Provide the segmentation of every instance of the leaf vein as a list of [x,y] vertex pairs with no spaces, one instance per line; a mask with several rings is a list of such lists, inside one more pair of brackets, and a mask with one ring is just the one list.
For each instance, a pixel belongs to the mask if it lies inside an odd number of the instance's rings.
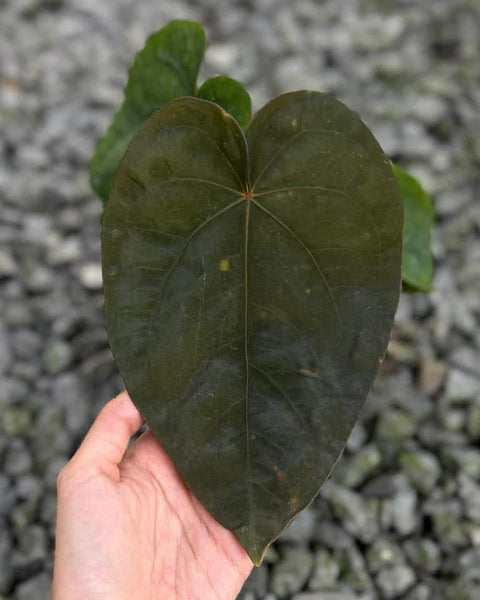
[[152,312],[151,325],[154,317],[162,303],[165,296],[166,290],[172,274],[176,266],[193,238],[212,221],[244,201],[245,199],[241,198],[234,201],[212,215],[204,221],[191,232],[180,251],[177,255],[166,273],[161,293],[157,302],[156,302]]
[[275,387],[281,394],[290,406],[297,416],[305,430],[308,431],[309,429],[304,417],[300,412],[293,402],[289,396],[277,382],[267,373],[255,364],[251,363],[252,368],[253,368],[267,379],[273,387]]
[[194,131],[199,133],[209,141],[218,150],[233,173],[242,187],[242,181],[238,173],[234,167],[230,160],[225,153],[211,136],[210,136],[201,128],[190,125],[179,125],[171,127],[166,127],[161,130],[166,132],[171,131],[183,129],[188,130]]
[[265,173],[270,167],[281,153],[294,141],[303,135],[309,133],[329,133],[339,135],[343,137],[346,137],[344,133],[338,131],[326,129],[317,129],[304,129],[300,131],[288,139],[277,151],[267,163],[257,177],[252,187],[252,192]]
[[342,329],[343,329],[343,324],[338,307],[329,284],[318,262],[312,253],[300,238],[295,234],[293,230],[280,219],[265,207],[252,198],[251,202],[258,208],[268,215],[289,233],[302,248],[309,257],[319,274],[335,310],[336,316]]
[[359,208],[369,222],[375,234],[379,257],[382,254],[380,238],[375,224],[368,213],[364,206],[343,190],[318,186],[291,186],[293,187],[280,188],[255,194],[255,198],[288,191],[303,190],[314,190],[323,191],[329,193],[336,193],[344,197],[345,199],[359,207]]
[[191,181],[192,182],[203,183],[215,186],[225,190],[239,195],[244,196],[244,192],[229,187],[214,181],[208,180],[201,178],[184,178],[186,177],[178,178],[176,177],[171,179],[161,180],[162,184],[168,183],[183,182]]

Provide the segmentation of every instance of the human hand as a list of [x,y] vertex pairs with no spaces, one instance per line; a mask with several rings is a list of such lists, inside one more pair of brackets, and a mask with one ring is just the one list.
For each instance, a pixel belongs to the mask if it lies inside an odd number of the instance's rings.
[[100,413],[79,449],[62,471],[58,480],[57,525],[52,600],[157,600],[228,600],[236,597],[252,567],[252,562],[233,534],[218,523],[185,485],[167,454],[149,431],[141,435],[125,453],[130,438],[143,424],[142,418],[125,391],[108,403]]

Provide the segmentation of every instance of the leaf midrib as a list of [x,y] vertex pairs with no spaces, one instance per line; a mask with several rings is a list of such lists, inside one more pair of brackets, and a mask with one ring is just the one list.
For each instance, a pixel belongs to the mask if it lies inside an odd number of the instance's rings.
[[253,500],[252,481],[250,451],[249,414],[249,394],[250,372],[248,340],[249,329],[248,324],[248,250],[251,201],[246,194],[245,199],[244,252],[244,343],[245,365],[245,423],[246,445],[247,473],[248,516],[248,534],[251,546],[256,550],[256,543],[254,537],[254,528],[252,519],[253,511]]

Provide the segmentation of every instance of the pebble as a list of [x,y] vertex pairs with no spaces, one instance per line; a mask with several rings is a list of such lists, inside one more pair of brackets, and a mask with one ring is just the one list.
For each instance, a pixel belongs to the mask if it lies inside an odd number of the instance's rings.
[[388,350],[388,355],[396,361],[414,365],[418,362],[418,350],[413,344],[393,339],[389,341]]
[[406,450],[402,451],[399,456],[399,463],[403,471],[407,476],[412,485],[419,491],[424,494],[428,494],[436,484],[441,474],[441,469],[439,461],[432,453],[415,448],[416,449]]
[[274,565],[271,577],[270,587],[272,592],[280,598],[284,598],[299,591],[305,584],[309,576],[313,566],[313,556],[308,550],[300,548],[287,550],[279,562]]
[[419,437],[422,444],[433,451],[439,452],[445,446],[461,446],[467,444],[467,435],[463,432],[449,431],[441,427],[439,423],[435,423],[425,423],[419,432]]
[[0,280],[5,278],[9,278],[15,276],[18,271],[18,267],[11,251],[7,248],[0,248]]
[[28,409],[21,406],[9,406],[0,415],[0,421],[6,434],[13,436],[25,436],[32,425],[32,416]]
[[31,500],[35,502],[39,501],[43,497],[44,486],[42,480],[30,473],[18,477],[15,482],[15,489],[17,497],[22,500]]
[[69,236],[60,242],[52,245],[47,254],[47,261],[50,266],[58,267],[63,265],[74,264],[82,258],[82,247],[80,239],[76,236]]
[[11,482],[10,478],[0,472],[0,523],[2,518],[8,515],[11,509],[16,503],[17,497],[15,489]]
[[429,539],[410,539],[405,542],[404,547],[405,553],[412,564],[427,573],[433,573],[437,571],[440,566],[441,560],[441,553],[437,544]]
[[35,574],[42,567],[48,556],[48,547],[47,534],[44,528],[38,525],[33,525],[24,529],[21,533],[18,540],[18,545],[11,557],[11,564],[16,578],[24,580]]
[[24,441],[20,438],[14,437],[10,442],[6,449],[3,464],[3,470],[5,474],[14,477],[27,473],[32,469],[33,463],[32,457]]
[[8,333],[6,328],[0,320],[0,376],[7,374],[11,367],[12,366],[13,358],[10,346],[10,341]]
[[473,447],[451,446],[446,446],[441,452],[442,460],[447,468],[458,469],[473,479],[480,481],[480,449]]
[[447,106],[444,100],[436,96],[419,96],[411,99],[412,112],[417,118],[428,126],[431,126],[445,119],[447,111]]
[[87,393],[84,385],[76,373],[68,372],[60,375],[53,380],[52,389],[52,397],[55,404],[63,409],[64,413],[65,424],[69,432],[75,434],[79,434],[84,432],[89,423],[90,417],[90,410]]
[[398,564],[400,565],[391,566],[382,570],[376,577],[376,583],[384,599],[388,600],[400,597],[403,594],[414,584],[416,579],[414,571],[407,564]]
[[420,390],[424,393],[429,395],[433,395],[437,393],[443,385],[447,371],[447,367],[443,362],[430,359],[425,359],[420,362],[418,374],[418,385]]
[[11,564],[11,556],[13,544],[12,537],[4,521],[0,517],[0,594],[8,592],[14,579],[14,573]]
[[40,506],[39,514],[41,522],[46,526],[53,532],[55,527],[56,509],[56,494],[53,492],[49,492],[43,496]]
[[477,600],[480,596],[480,584],[474,579],[464,578],[460,577],[457,581],[449,586],[446,592],[446,600]]
[[101,291],[103,284],[103,280],[101,268],[98,263],[88,263],[82,265],[79,270],[79,277],[80,281],[85,288],[90,291]]
[[401,535],[408,535],[414,532],[418,525],[419,521],[417,509],[417,495],[415,491],[406,489],[396,493],[392,500],[392,524],[396,531]]
[[329,482],[322,490],[322,496],[328,499],[334,513],[348,532],[354,537],[365,543],[368,543],[374,540],[378,534],[379,530],[377,515],[360,495],[352,491]]
[[369,568],[372,573],[377,573],[384,569],[405,561],[403,553],[401,549],[397,543],[390,539],[385,537],[378,537],[369,547],[366,556]]
[[417,585],[410,591],[404,596],[405,600],[431,600],[432,596],[431,591],[428,585],[422,583]]
[[363,555],[355,545],[338,552],[342,575],[341,580],[347,583],[355,589],[363,591],[372,591],[373,584],[369,573],[368,572],[366,563]]
[[460,503],[456,500],[443,500],[435,502],[424,507],[425,513],[430,515],[432,522],[434,533],[442,548],[449,552],[467,547],[469,543],[468,534],[465,525],[462,521],[461,516],[462,509]]
[[30,329],[19,329],[12,335],[12,347],[17,358],[30,360],[37,357],[43,345],[40,335]]
[[[457,347],[450,355],[450,362],[461,371],[467,372],[475,377],[480,378],[480,351],[467,346]],[[475,261],[478,259],[475,255]]]
[[391,410],[382,413],[377,426],[377,434],[379,438],[390,441],[400,441],[412,436],[415,431],[416,427],[414,420],[409,414],[404,411],[398,410]]
[[408,485],[406,476],[402,473],[389,473],[380,475],[373,479],[364,486],[362,490],[362,494],[367,497],[379,498],[383,498],[392,496],[398,492],[407,488]]
[[5,309],[4,314],[5,323],[12,327],[27,327],[31,325],[32,321],[32,316],[31,312],[28,307],[24,304],[20,304],[17,302],[12,302],[7,305]]
[[471,479],[465,473],[460,473],[458,477],[458,483],[459,485],[458,490],[459,496],[463,501],[467,518],[479,524],[480,524],[480,485]]
[[25,500],[16,504],[11,511],[10,518],[12,529],[17,539],[26,528],[29,525],[34,521],[37,509],[37,503],[32,500]]
[[350,488],[356,488],[363,484],[375,471],[381,465],[382,457],[379,449],[373,443],[365,446],[350,457],[348,461],[344,461],[337,466],[333,477],[343,485]]
[[37,294],[47,293],[53,288],[55,279],[53,272],[47,267],[41,266],[37,266],[28,270],[24,275],[23,280],[27,291]]
[[38,363],[34,363],[25,361],[16,361],[11,370],[11,376],[34,385],[39,378],[41,373],[41,367]]
[[49,340],[48,340],[45,346],[43,356],[43,363],[46,371],[51,375],[55,375],[63,371],[69,367],[73,359],[73,353],[69,344],[63,340],[54,338]]
[[337,558],[328,551],[324,549],[319,549],[315,555],[315,560],[312,574],[310,578],[308,586],[310,590],[319,590],[331,588],[335,586],[339,577],[341,566]]
[[459,369],[454,368],[449,371],[446,382],[446,392],[447,397],[453,400],[468,400],[478,398],[480,395],[480,379],[469,374]]
[[353,453],[360,449],[365,443],[368,437],[368,433],[364,425],[361,420],[358,420],[353,429],[351,433],[347,442],[347,449]]
[[80,359],[84,359],[101,350],[108,348],[108,341],[106,332],[104,326],[96,328],[92,328],[87,331],[82,332],[77,335],[71,340],[72,346],[74,348],[76,356]]
[[336,523],[328,520],[320,520],[316,525],[315,529],[314,540],[321,545],[327,548],[334,549],[345,549],[350,547],[355,544],[352,536]]
[[15,600],[32,600],[33,598],[36,600],[50,600],[50,579],[46,573],[41,573],[17,585],[15,589]]

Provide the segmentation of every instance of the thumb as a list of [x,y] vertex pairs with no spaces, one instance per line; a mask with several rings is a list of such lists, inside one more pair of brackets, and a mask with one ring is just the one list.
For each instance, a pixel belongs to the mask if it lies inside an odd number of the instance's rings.
[[71,461],[79,468],[86,467],[93,469],[110,471],[112,467],[117,467],[122,459],[132,435],[136,433],[144,423],[144,419],[133,404],[127,392],[125,391],[106,404],[100,412],[86,436]]

